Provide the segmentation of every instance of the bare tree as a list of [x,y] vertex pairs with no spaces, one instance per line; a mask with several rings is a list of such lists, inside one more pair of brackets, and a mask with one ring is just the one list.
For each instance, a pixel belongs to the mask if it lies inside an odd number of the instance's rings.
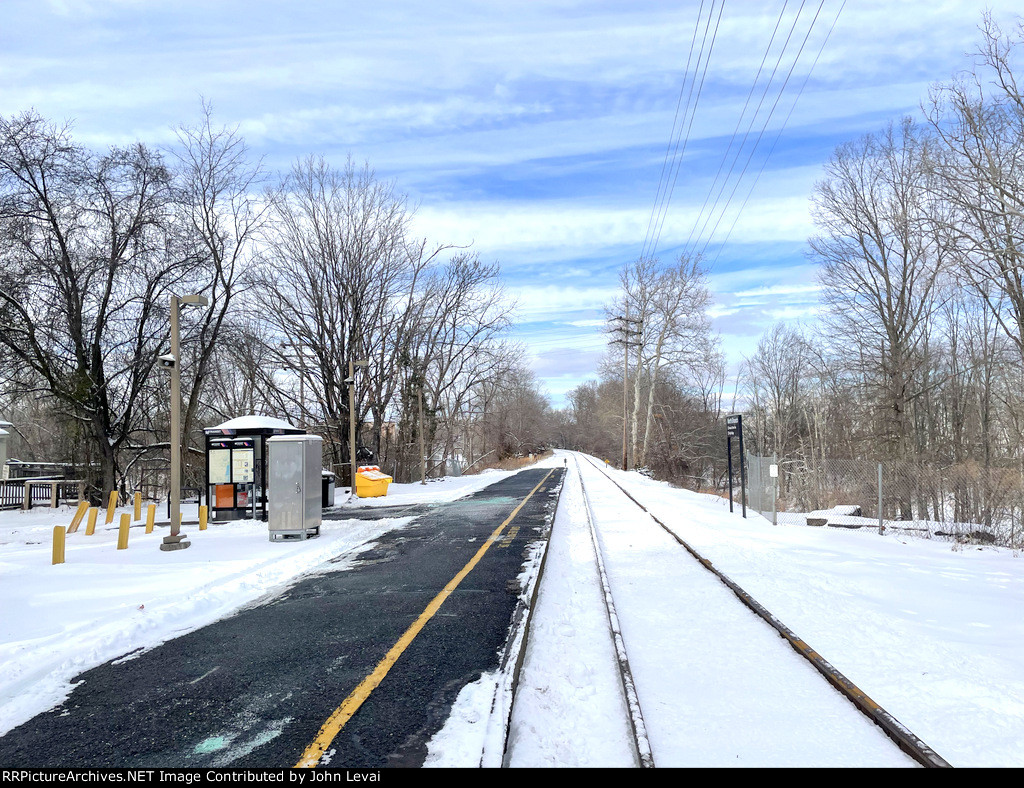
[[[279,343],[282,364],[301,377],[303,389],[313,404],[316,428],[324,434],[336,464],[347,464],[349,408],[346,380],[351,362],[365,360],[369,365],[355,377],[355,419],[361,430],[368,417],[372,420],[371,441],[381,463],[409,467],[421,430],[431,445],[439,437],[442,456],[451,456],[472,388],[505,366],[508,354],[499,341],[509,322],[510,308],[498,286],[498,265],[482,263],[476,255],[461,253],[444,262],[441,254],[452,247],[409,237],[410,212],[405,199],[391,184],[379,182],[368,167],[358,169],[350,162],[340,172],[316,157],[295,164],[290,176],[272,197],[272,223],[265,234],[268,255],[263,277],[269,299],[270,341]],[[298,368],[286,362],[288,351],[302,354]],[[418,419],[420,400],[424,401],[425,424]],[[397,451],[397,459],[383,456],[386,451]]]
[[1013,69],[1014,56],[1020,53],[1024,31],[1019,25],[1016,37],[1004,34],[988,13],[982,23],[983,38],[974,70],[932,91],[929,113],[932,129],[944,147],[936,165],[939,175],[935,186],[942,198],[957,211],[950,227],[955,231],[960,260],[956,274],[984,300],[1004,331],[1024,358],[1024,259],[1021,245],[1024,240],[1024,104]]
[[510,324],[513,304],[509,303],[499,285],[499,270],[496,264],[484,264],[477,255],[463,253],[456,256],[432,277],[423,300],[429,305],[422,315],[417,335],[412,346],[423,361],[432,409],[444,434],[442,451],[445,458],[451,455],[458,426],[475,390],[482,384],[506,378],[518,352],[502,340]]
[[[622,352],[632,351],[636,359],[632,381],[633,403],[629,429],[634,464],[645,464],[655,416],[655,396],[663,370],[695,368],[714,351],[709,320],[705,311],[711,300],[700,258],[681,257],[673,264],[664,267],[656,259],[640,259],[627,266],[621,274],[622,296],[606,311],[612,320],[620,313],[629,316],[631,329]],[[640,435],[641,414],[644,422],[642,439]],[[642,394],[646,390],[646,403]]]
[[839,146],[826,165],[826,178],[815,187],[813,213],[821,234],[810,239],[811,250],[821,264],[820,279],[827,308],[825,320],[837,342],[846,343],[848,359],[859,366],[877,399],[879,438],[889,445],[892,456],[905,457],[910,453],[912,429],[909,407],[916,392],[928,323],[937,308],[940,283],[949,255],[941,230],[948,225],[941,216],[937,219],[929,168],[930,147],[926,138],[908,119],[888,127],[885,132]]
[[487,419],[483,421],[484,439],[493,449],[497,459],[540,452],[552,442],[554,422],[554,416],[548,400],[540,390],[532,371],[519,364],[513,363],[494,380],[493,397],[489,403]]
[[804,405],[803,400],[807,393],[807,374],[812,367],[812,353],[806,341],[800,332],[781,323],[777,323],[766,331],[759,342],[756,353],[745,362],[749,394],[763,422],[765,439],[759,449],[764,453],[773,452],[783,457],[795,451],[800,437],[800,423]]
[[[297,370],[313,406],[317,430],[323,433],[334,464],[346,464],[349,409],[346,383],[349,365],[375,349],[373,335],[375,310],[390,308],[393,300],[404,296],[389,288],[395,279],[388,273],[406,262],[405,233],[409,217],[402,197],[389,185],[378,182],[368,168],[357,170],[350,160],[343,171],[334,170],[323,158],[310,157],[295,164],[289,177],[272,196],[272,223],[265,234],[268,252],[262,278],[272,336],[267,339],[278,346],[282,366],[288,366],[287,353],[292,349],[303,354],[303,362]],[[388,361],[373,355],[378,364],[373,377],[384,378]],[[358,402],[365,403],[366,379],[364,375]]]
[[662,271],[656,283],[652,315],[644,330],[652,332],[653,345],[644,355],[648,385],[648,398],[643,442],[640,453],[641,462],[645,462],[654,418],[655,393],[662,368],[691,377],[693,372],[703,367],[706,361],[716,353],[717,341],[712,337],[710,322],[706,312],[712,298],[706,284],[706,274],[699,259],[680,257],[676,264]]
[[[182,356],[189,355],[191,360],[182,364],[186,399],[182,420],[183,441],[187,447],[194,430],[206,381],[220,347],[220,341],[240,299],[255,282],[258,235],[265,223],[267,206],[260,196],[264,175],[260,164],[250,160],[247,145],[235,129],[214,126],[211,106],[204,101],[200,123],[178,128],[178,145],[170,150],[177,163],[175,178],[177,212],[176,223],[183,255],[191,261],[191,276],[179,286],[207,295],[210,302],[209,309],[185,311],[181,317],[185,330],[182,342]],[[245,307],[256,312],[262,308],[257,294]]]
[[53,126],[34,113],[0,119],[0,251],[3,261],[0,283],[0,341],[25,372],[25,388],[53,398],[78,426],[88,448],[85,459],[101,467],[94,486],[114,490],[119,477],[119,454],[139,424],[138,402],[147,384],[167,326],[166,294],[188,270],[166,245],[172,200],[171,177],[158,154],[142,145],[114,149],[97,156],[73,144],[68,129]]

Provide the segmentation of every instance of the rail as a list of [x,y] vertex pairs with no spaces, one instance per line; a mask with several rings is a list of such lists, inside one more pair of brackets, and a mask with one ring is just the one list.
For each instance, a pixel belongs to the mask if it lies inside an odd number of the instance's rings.
[[584,456],[589,463],[668,534],[707,570],[713,574],[724,584],[751,610],[771,626],[835,688],[876,724],[903,751],[923,766],[937,768],[948,768],[952,766],[905,726],[862,691],[851,681],[809,646],[762,605],[681,538],[592,460]]
[[579,459],[574,456],[577,467],[577,474],[585,505],[584,509],[597,562],[606,614],[615,649],[617,665],[620,680],[629,711],[633,750],[640,768],[653,768],[655,763],[634,680],[612,595],[599,538],[593,515],[593,508],[579,469]]

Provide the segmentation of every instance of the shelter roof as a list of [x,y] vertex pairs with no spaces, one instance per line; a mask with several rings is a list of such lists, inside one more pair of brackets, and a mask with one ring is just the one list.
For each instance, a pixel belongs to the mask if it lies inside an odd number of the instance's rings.
[[241,433],[258,434],[304,433],[304,429],[298,428],[283,420],[277,418],[257,415],[247,415],[234,418],[214,427],[206,428],[205,433],[210,434],[237,434]]

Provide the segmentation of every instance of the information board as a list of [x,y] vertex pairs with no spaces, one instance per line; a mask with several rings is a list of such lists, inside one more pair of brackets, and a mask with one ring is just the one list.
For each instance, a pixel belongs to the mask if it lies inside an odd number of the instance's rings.
[[254,479],[254,452],[252,448],[242,449],[237,448],[233,450],[232,463],[232,468],[233,476],[231,480],[235,483],[251,483]]
[[230,463],[231,449],[213,449],[208,452],[209,464],[209,479],[211,484],[225,484],[231,482],[231,467]]

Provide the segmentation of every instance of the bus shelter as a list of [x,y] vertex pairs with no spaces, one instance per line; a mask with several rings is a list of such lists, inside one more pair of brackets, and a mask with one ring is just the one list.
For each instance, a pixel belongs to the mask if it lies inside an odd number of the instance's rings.
[[305,430],[294,426],[283,420],[270,417],[252,415],[234,418],[215,427],[206,428],[206,463],[205,486],[211,520],[225,521],[249,518],[267,520],[267,451],[266,440],[274,436],[306,434]]

